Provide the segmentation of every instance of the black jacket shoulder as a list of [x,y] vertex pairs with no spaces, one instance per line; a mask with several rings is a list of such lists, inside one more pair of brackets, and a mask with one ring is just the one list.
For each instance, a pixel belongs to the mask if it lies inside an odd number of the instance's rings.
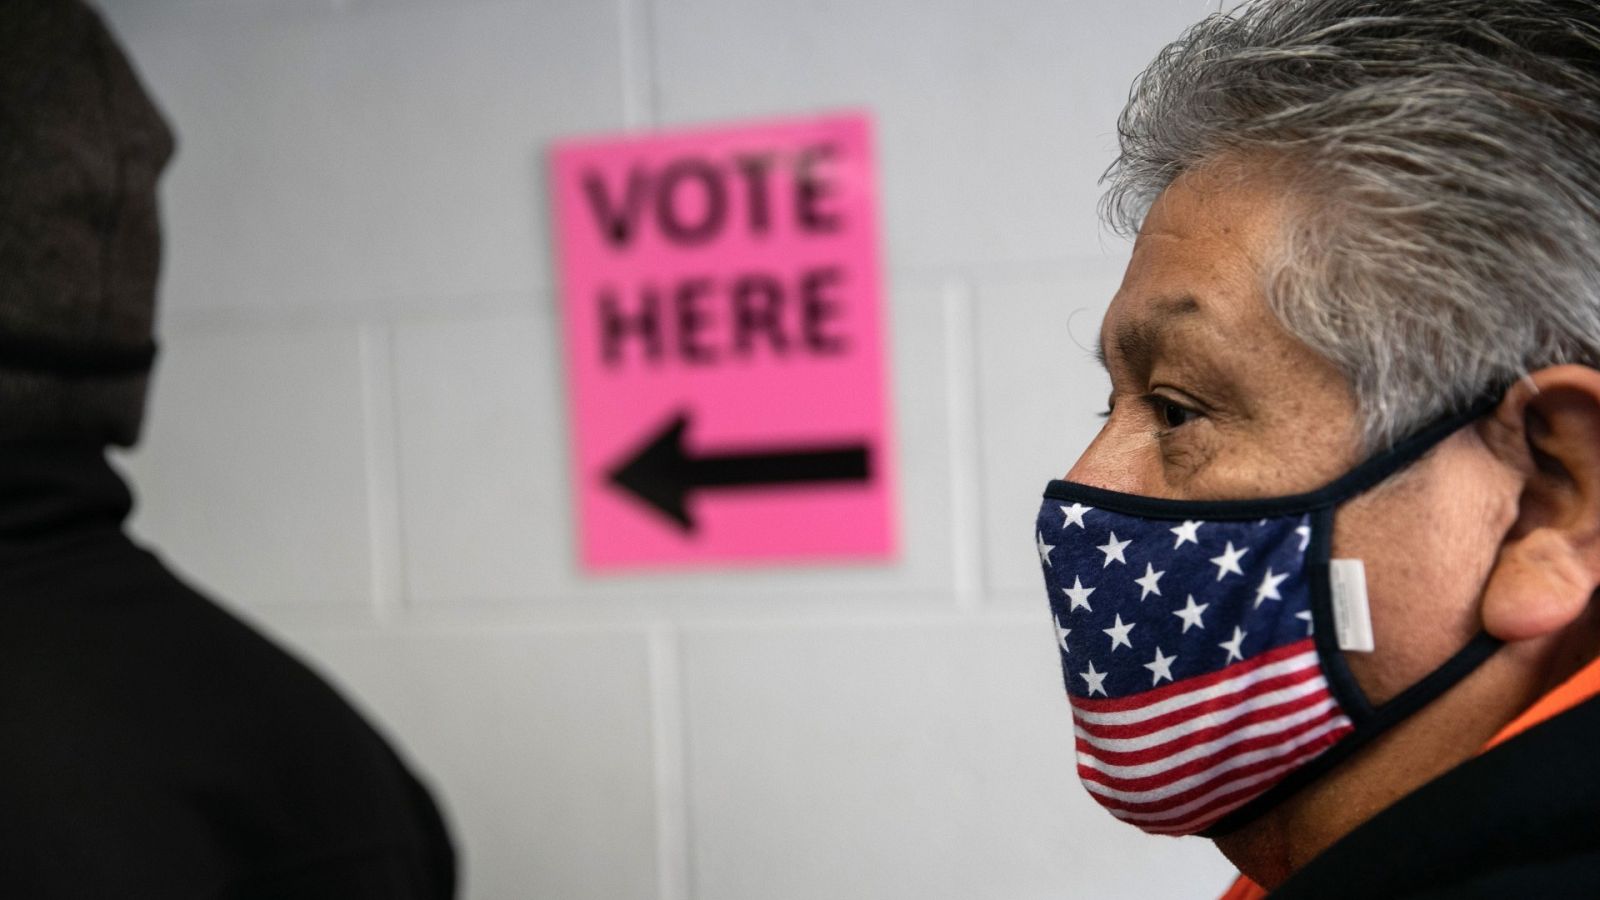
[[346,701],[308,667],[181,581],[120,531],[124,502],[98,472],[66,493],[39,493],[50,501],[22,503],[0,475],[0,735],[0,897],[444,898],[453,895],[456,865],[443,820],[428,792],[386,742]]

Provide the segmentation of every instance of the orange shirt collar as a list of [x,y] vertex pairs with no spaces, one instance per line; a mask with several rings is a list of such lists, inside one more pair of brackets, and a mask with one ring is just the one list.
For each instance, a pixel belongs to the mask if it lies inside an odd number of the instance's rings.
[[1483,749],[1487,750],[1534,726],[1574,707],[1600,693],[1600,659],[1596,659],[1580,670],[1559,686],[1542,697],[1493,736]]

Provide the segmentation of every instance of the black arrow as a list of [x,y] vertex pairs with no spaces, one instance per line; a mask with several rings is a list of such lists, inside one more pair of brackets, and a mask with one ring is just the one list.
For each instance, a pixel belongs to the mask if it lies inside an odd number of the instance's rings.
[[688,456],[684,447],[684,435],[689,426],[689,414],[680,411],[628,458],[608,473],[611,482],[632,494],[677,523],[685,532],[694,532],[696,525],[684,502],[689,491],[707,488],[739,489],[783,487],[805,483],[866,481],[869,477],[869,453],[866,445],[813,446]]

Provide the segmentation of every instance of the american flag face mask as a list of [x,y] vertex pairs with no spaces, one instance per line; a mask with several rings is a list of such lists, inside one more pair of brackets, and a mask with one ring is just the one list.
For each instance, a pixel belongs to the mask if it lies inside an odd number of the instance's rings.
[[1376,485],[1494,406],[1486,400],[1468,411],[1440,421],[1313,493],[1259,500],[1212,502],[1173,501],[1112,492],[1061,480],[1049,483],[1037,523],[1036,542],[1055,622],[1056,638],[1075,726],[1078,774],[1093,798],[1117,817],[1151,833],[1218,835],[1251,820],[1465,677],[1499,647],[1499,641],[1482,632],[1436,670],[1382,706],[1372,705],[1347,669],[1344,650],[1373,650],[1360,561],[1329,559],[1335,507]]

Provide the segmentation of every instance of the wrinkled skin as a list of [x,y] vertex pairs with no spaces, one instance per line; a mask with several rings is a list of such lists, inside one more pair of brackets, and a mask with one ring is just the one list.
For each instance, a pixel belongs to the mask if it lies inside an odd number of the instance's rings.
[[[1363,559],[1368,577],[1376,651],[1347,655],[1353,675],[1375,703],[1386,700],[1429,673],[1483,628],[1509,643],[1465,681],[1275,809],[1216,844],[1246,874],[1269,889],[1355,826],[1428,780],[1473,755],[1503,724],[1600,652],[1594,594],[1600,582],[1600,371],[1571,365],[1540,370],[1512,388],[1494,413],[1454,435],[1413,466],[1338,509],[1332,555]],[[1297,208],[1270,182],[1217,168],[1184,174],[1157,200],[1140,231],[1125,278],[1102,323],[1101,347],[1112,384],[1111,411],[1101,432],[1066,476],[1070,480],[1124,492],[1179,499],[1248,499],[1297,493],[1324,485],[1362,460],[1360,424],[1350,383],[1332,365],[1284,330],[1265,303],[1261,274]]]

